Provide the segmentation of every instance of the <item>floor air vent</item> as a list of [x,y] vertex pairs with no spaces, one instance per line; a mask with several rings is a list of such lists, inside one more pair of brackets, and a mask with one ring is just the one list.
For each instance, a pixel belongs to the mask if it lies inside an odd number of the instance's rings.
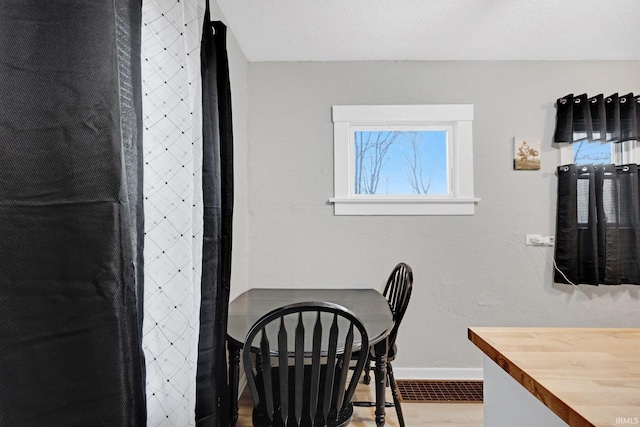
[[397,384],[401,401],[409,403],[427,403],[431,402],[450,403],[483,403],[483,381],[477,381],[425,380],[397,380]]

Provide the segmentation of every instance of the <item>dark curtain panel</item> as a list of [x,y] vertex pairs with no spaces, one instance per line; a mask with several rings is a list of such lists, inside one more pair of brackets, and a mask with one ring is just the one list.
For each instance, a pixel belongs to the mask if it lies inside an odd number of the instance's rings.
[[576,96],[569,94],[557,100],[556,125],[554,133],[554,142],[598,141],[622,142],[630,140],[637,140],[640,127],[640,98],[632,93],[619,97],[617,93],[606,97],[601,94],[589,98],[586,94]]
[[[559,283],[588,284],[595,285],[640,284],[640,192],[638,168],[637,164],[617,165],[612,164],[582,165],[571,164],[558,167],[557,219],[556,227],[555,260],[556,264],[555,281]],[[631,141],[637,141],[640,124],[640,98],[631,93],[623,96],[615,94],[606,97],[601,94],[589,97],[585,94],[577,96],[571,94],[557,100],[556,126],[554,136],[555,142],[611,142],[617,144],[627,144]]]
[[226,27],[220,22],[211,23],[208,6],[205,15],[201,51],[203,114],[203,172],[204,230],[202,281],[202,292],[197,373],[196,416],[197,424],[203,426],[229,426],[229,392],[227,375],[226,346],[227,315],[230,287],[233,198],[233,145],[230,89],[226,48]]
[[136,293],[142,285],[136,269],[141,270],[141,198],[139,170],[140,140],[137,132],[140,115],[139,70],[140,2],[84,0],[6,0],[0,9],[0,216],[0,426],[110,425],[115,426],[138,426],[146,423],[143,367]]
[[559,283],[590,284],[595,285],[640,284],[640,202],[638,166],[634,164],[621,166],[609,165],[595,165],[579,166],[574,164],[558,167],[558,200],[555,260],[557,265],[555,281]]
[[120,96],[120,115],[123,155],[126,178],[126,186],[130,212],[129,216],[132,244],[135,251],[133,259],[137,283],[136,290],[137,313],[141,332],[144,310],[143,306],[144,262],[143,258],[144,241],[143,179],[144,161],[142,139],[143,122],[142,117],[141,46],[141,0],[115,0],[116,39],[118,51],[119,92]]

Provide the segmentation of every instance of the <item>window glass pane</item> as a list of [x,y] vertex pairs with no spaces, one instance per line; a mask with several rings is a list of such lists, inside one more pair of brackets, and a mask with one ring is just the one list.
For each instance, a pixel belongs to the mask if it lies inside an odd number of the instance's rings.
[[605,164],[612,163],[611,156],[611,143],[609,142],[603,143],[582,141],[580,142],[576,142],[572,144],[574,156],[574,163],[578,165],[591,164]]
[[354,184],[355,194],[394,194],[399,195],[416,194],[439,195],[448,194],[447,147],[447,130],[386,131],[373,130],[371,131],[355,131],[354,172]]

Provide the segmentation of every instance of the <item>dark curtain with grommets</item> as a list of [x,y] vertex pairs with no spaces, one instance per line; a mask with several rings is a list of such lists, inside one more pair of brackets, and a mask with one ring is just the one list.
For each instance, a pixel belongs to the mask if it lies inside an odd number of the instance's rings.
[[578,95],[569,94],[557,100],[556,124],[554,134],[554,142],[558,143],[583,141],[620,142],[638,139],[638,131],[640,127],[640,95],[629,94],[622,96],[615,93],[606,97],[601,94],[590,97],[586,94]]
[[[619,164],[575,164],[561,165],[558,169],[558,181],[555,256],[555,282],[562,283],[599,285],[640,284],[640,189],[638,167],[637,163]],[[606,97],[601,94],[592,97],[568,95],[558,99],[554,142],[613,143],[612,151],[627,152],[633,159],[640,126],[640,97],[630,93],[621,97],[615,94]]]

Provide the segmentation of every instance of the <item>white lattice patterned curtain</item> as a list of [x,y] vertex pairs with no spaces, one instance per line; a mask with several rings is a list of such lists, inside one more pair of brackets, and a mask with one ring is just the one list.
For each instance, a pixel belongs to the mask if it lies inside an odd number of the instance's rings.
[[194,424],[195,393],[198,341],[203,211],[201,177],[202,129],[201,120],[200,45],[205,2],[192,0],[144,0],[143,5],[142,50],[145,223],[145,282],[143,346],[146,358],[148,426],[188,426]]

